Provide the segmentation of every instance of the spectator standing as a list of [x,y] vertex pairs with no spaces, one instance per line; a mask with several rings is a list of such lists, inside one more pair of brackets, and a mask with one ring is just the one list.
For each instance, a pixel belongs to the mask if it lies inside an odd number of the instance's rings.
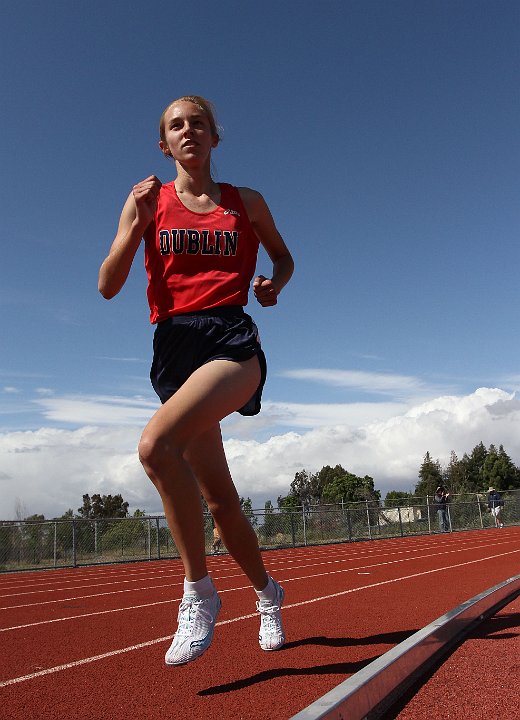
[[449,532],[450,528],[448,510],[449,494],[443,486],[439,486],[436,490],[434,498],[434,504],[436,508],[438,516],[439,528],[440,532]]
[[494,518],[496,528],[503,528],[502,513],[502,509],[504,505],[504,502],[501,495],[497,491],[493,486],[488,489],[488,508]]

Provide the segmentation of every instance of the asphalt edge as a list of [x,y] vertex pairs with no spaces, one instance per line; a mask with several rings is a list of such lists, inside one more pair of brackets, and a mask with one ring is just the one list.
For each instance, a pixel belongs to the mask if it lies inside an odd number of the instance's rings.
[[520,594],[520,575],[517,575],[471,598],[415,633],[296,714],[289,720],[374,720],[400,697],[414,683],[444,654],[479,624],[511,602]]

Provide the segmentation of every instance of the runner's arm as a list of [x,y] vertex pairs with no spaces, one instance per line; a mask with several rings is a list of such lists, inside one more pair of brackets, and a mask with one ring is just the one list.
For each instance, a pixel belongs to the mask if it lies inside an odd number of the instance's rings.
[[154,175],[135,185],[126,201],[122,211],[116,236],[113,242],[108,255],[103,262],[100,268],[98,282],[98,289],[105,299],[111,299],[120,291],[126,281],[132,265],[133,260],[141,242],[144,232],[152,220],[154,216],[157,199],[161,183]]
[[261,305],[265,307],[277,304],[278,295],[291,278],[294,268],[294,262],[291,254],[277,229],[268,206],[261,194],[249,188],[240,188],[239,191],[253,228],[260,242],[269,256],[273,264],[272,278],[268,279],[261,275],[256,278],[253,284],[254,293]]

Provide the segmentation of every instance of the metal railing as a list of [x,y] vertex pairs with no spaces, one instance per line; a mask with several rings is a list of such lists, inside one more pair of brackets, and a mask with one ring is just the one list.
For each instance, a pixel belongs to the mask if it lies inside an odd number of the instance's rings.
[[[163,516],[147,516],[138,518],[96,519],[73,518],[65,520],[31,521],[0,521],[0,572],[34,569],[52,568],[180,557]],[[385,507],[369,501],[346,505],[305,506],[292,509],[253,510],[249,517],[262,549],[268,549],[418,535],[440,531],[436,508],[431,497],[413,500],[414,506]],[[448,506],[448,526],[450,531],[490,528],[494,526],[494,516],[487,511],[487,494],[482,494],[453,496]],[[508,525],[520,523],[520,491],[502,492],[504,522]],[[206,551],[211,554],[213,540],[212,521],[209,515],[205,519]]]

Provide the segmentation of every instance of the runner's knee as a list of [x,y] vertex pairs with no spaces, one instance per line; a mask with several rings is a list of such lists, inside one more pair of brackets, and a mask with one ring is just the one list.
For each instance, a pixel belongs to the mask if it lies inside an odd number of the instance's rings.
[[184,449],[177,444],[174,439],[158,436],[152,432],[145,429],[141,437],[138,448],[139,459],[148,475],[158,473],[166,464],[171,465],[178,461],[182,461],[182,457]]
[[238,497],[233,493],[227,493],[223,495],[216,494],[207,500],[209,509],[216,523],[220,526],[225,527],[230,523],[236,522],[237,518],[241,515],[241,509]]

